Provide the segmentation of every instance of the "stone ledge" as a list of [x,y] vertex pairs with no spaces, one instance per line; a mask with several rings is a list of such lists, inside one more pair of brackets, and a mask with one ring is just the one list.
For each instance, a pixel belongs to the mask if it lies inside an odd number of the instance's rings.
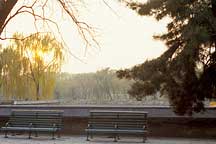
[[63,110],[64,112],[64,117],[88,117],[89,115],[89,111],[92,110],[111,110],[134,111],[147,111],[148,113],[148,117],[153,118],[216,118],[216,108],[214,107],[207,107],[205,112],[201,113],[195,114],[192,116],[179,116],[175,114],[169,106],[139,106],[131,105],[133,106],[123,105],[96,105],[56,105],[0,105],[0,116],[4,116],[7,117],[9,116],[12,109],[24,109],[29,110],[29,109],[48,110],[46,109],[53,110]]

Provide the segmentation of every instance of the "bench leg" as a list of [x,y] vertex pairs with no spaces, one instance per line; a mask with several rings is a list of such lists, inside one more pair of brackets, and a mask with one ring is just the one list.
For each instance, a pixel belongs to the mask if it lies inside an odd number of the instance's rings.
[[114,134],[114,142],[117,142],[118,136],[119,135]]
[[52,132],[52,138],[54,141],[55,137],[55,132]]
[[5,138],[8,138],[7,133],[8,135],[8,131],[6,129],[5,134]]
[[145,143],[146,139],[147,138],[143,138],[143,143]]
[[89,141],[89,132],[87,132],[87,137],[86,141]]
[[33,132],[29,131],[29,137],[27,138],[31,139],[31,133]]
[[144,144],[147,139],[146,134],[144,134],[143,137],[143,142]]
[[62,137],[61,136],[60,131],[57,131],[58,138]]

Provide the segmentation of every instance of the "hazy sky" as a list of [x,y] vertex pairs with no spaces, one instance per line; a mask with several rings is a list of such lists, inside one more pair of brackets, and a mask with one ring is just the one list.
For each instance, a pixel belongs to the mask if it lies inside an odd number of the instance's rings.
[[[97,38],[101,48],[88,48],[87,52],[84,46],[81,42],[76,32],[72,29],[70,24],[64,19],[59,22],[61,26],[61,31],[70,50],[75,56],[79,57],[83,62],[71,56],[67,55],[65,63],[62,68],[62,71],[67,72],[75,73],[92,72],[108,67],[115,69],[128,68],[141,63],[147,59],[151,59],[160,55],[165,49],[163,42],[153,40],[152,36],[155,34],[159,34],[166,31],[166,21],[158,22],[153,18],[149,17],[142,17],[138,16],[135,12],[116,2],[108,1],[111,8],[112,6],[112,10],[101,1],[103,0],[91,0],[87,5],[80,15],[84,19],[93,26],[97,28]],[[27,33],[31,31],[33,23],[32,24],[33,19],[26,16],[21,16],[14,20],[14,22],[9,24],[7,28],[8,33],[12,33],[16,31]],[[56,17],[60,18],[62,14],[56,13]]]

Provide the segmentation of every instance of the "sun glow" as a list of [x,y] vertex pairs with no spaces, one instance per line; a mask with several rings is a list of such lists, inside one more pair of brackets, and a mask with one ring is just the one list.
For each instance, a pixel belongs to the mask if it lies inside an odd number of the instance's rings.
[[31,50],[26,50],[25,57],[27,57],[31,63],[36,63],[41,62],[45,65],[47,65],[53,61],[54,55],[54,51],[45,52],[39,49],[40,50],[35,51]]
[[[143,62],[147,59],[151,59],[160,55],[166,48],[163,42],[156,41],[151,37],[156,34],[160,34],[166,31],[166,25],[169,20],[165,19],[159,22],[151,17],[140,17],[128,8],[123,5],[120,5],[118,1],[109,1],[109,5],[113,8],[114,12],[101,1],[97,0],[91,1],[85,0],[87,7],[83,8],[79,18],[85,22],[96,28],[97,39],[100,45],[101,49],[96,49],[92,48],[88,49],[84,48],[83,42],[80,38],[79,34],[64,14],[63,16],[56,4],[53,4],[53,9],[47,9],[47,13],[52,19],[57,21],[59,25],[59,30],[57,30],[55,25],[51,25],[51,30],[46,27],[43,27],[43,23],[39,24],[38,29],[44,32],[52,32],[59,39],[59,31],[62,33],[62,36],[66,45],[65,48],[71,52],[67,54],[66,60],[62,66],[62,71],[75,73],[92,72],[108,67],[114,69],[129,68],[135,65]],[[21,32],[26,35],[28,35],[35,32],[34,18],[27,14],[22,14],[14,18],[7,26],[7,36],[10,37],[15,32]],[[42,52],[39,54],[46,63],[52,60],[52,56],[55,54],[45,54]],[[34,56],[33,52],[27,52],[29,53],[27,57],[32,60]],[[17,6],[23,5],[21,0]]]

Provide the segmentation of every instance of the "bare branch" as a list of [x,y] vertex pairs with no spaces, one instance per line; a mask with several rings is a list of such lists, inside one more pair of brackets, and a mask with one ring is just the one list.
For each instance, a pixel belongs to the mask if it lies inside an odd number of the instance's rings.
[[4,1],[6,0],[0,0],[0,36],[2,32],[4,28],[5,27],[2,27],[6,20],[9,14],[17,2],[19,0],[10,0]]
[[118,17],[120,17],[116,11],[105,1],[107,0],[103,0],[103,2],[114,14]]
[[[1,31],[3,31],[11,20],[18,15],[19,15],[22,13],[27,13],[33,16],[34,20],[34,26],[37,32],[41,32],[39,30],[37,21],[40,20],[42,20],[48,27],[51,31],[51,27],[49,26],[49,22],[50,23],[54,24],[61,38],[63,39],[61,32],[60,33],[58,22],[55,21],[47,17],[46,14],[45,10],[48,8],[48,2],[51,3],[53,3],[54,2],[50,0],[46,0],[39,3],[39,1],[35,0],[30,5],[26,5],[25,3],[6,19],[4,21],[2,26],[0,22],[0,40],[13,39],[6,36],[3,38],[1,35]],[[75,2],[73,2],[69,0],[57,0],[57,1],[60,5],[62,9],[62,12],[67,14],[72,21],[76,25],[78,32],[83,40],[87,48],[88,47],[96,46],[100,47],[99,44],[96,39],[95,32],[96,34],[95,29],[88,24],[82,21],[78,21],[78,16],[75,14],[80,12],[76,9]],[[36,13],[36,9],[41,9],[41,13]],[[16,0],[12,0],[16,2],[18,1]],[[0,11],[1,13],[1,9],[0,7]],[[78,1],[81,2],[83,1]]]
[[[69,15],[72,20],[76,25],[78,29],[78,31],[82,37],[84,41],[85,41],[87,45],[90,45],[90,43],[89,43],[87,38],[85,34],[85,30],[86,32],[90,33],[91,33],[91,32],[91,27],[83,22],[83,26],[81,25],[82,23],[81,21],[80,23],[74,15],[73,10],[69,10],[69,9],[66,4],[63,0],[58,0],[65,12]],[[88,28],[90,28],[90,29],[87,29],[87,32],[86,30],[86,26]]]

